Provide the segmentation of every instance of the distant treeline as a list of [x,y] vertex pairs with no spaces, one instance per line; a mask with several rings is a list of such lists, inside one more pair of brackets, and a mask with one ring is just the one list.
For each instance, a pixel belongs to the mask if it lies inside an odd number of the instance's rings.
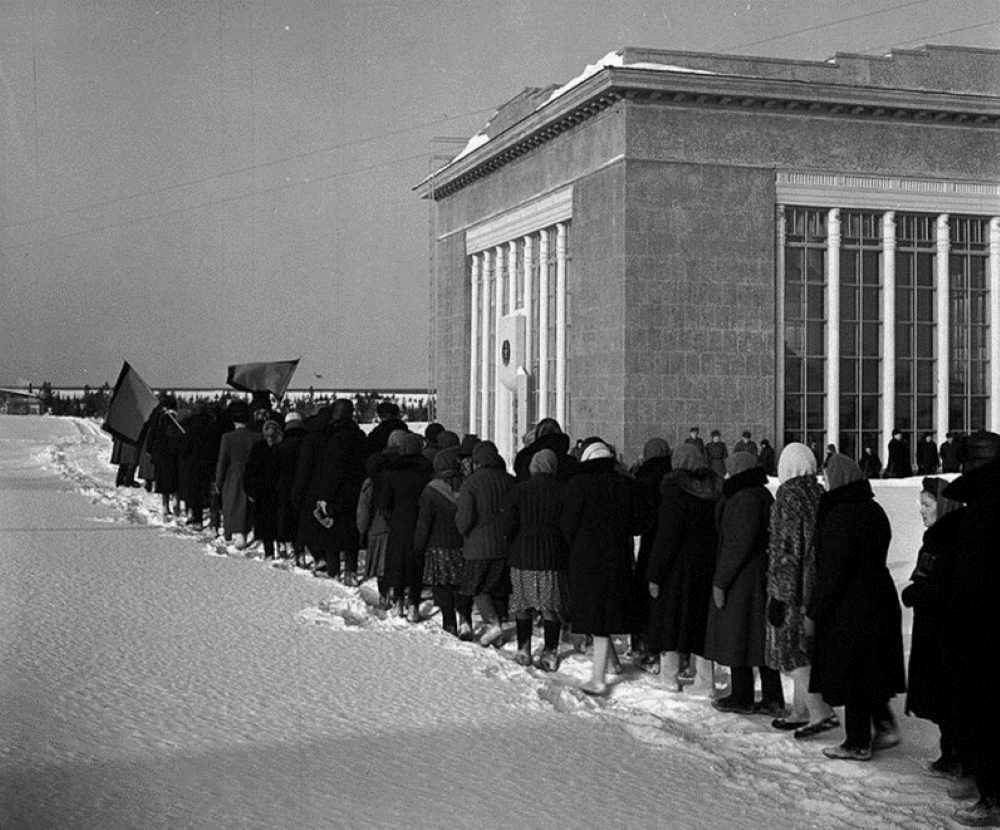
[[[52,389],[51,383],[45,382],[34,393],[41,399],[43,411],[52,415],[103,418],[106,414],[112,391],[111,385],[107,383],[96,389],[84,386],[81,395],[66,395]],[[424,423],[429,420],[429,411],[433,396],[414,401],[411,397],[399,398],[391,394],[385,395],[376,390],[349,394],[355,406],[357,420],[363,422],[374,421],[376,405],[384,400],[398,404],[405,420]],[[191,396],[162,390],[161,394],[172,394],[177,400],[179,409],[194,408],[207,405],[218,405],[234,399],[247,399],[249,395],[238,392]],[[298,398],[293,401],[287,398],[275,407],[277,411],[285,413],[295,408],[306,416],[333,402],[335,396],[317,394]]]

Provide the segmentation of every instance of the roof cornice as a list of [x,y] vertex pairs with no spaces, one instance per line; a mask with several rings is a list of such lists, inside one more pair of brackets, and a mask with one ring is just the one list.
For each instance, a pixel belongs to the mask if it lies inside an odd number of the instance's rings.
[[715,74],[688,73],[646,69],[610,67],[599,72],[498,135],[473,152],[436,173],[414,188],[421,197],[440,199],[489,174],[621,100],[650,105],[756,110],[803,115],[996,128],[1000,122],[1000,98],[988,95],[915,90]]

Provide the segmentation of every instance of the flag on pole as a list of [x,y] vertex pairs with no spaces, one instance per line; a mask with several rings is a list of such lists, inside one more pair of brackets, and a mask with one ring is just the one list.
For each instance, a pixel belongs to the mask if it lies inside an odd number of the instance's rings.
[[276,398],[282,398],[299,363],[299,359],[294,360],[264,363],[252,363],[229,365],[226,384],[238,390],[248,392],[272,392]]
[[130,445],[137,445],[149,418],[159,405],[159,400],[155,394],[128,362],[124,362],[109,403],[106,419],[101,428]]

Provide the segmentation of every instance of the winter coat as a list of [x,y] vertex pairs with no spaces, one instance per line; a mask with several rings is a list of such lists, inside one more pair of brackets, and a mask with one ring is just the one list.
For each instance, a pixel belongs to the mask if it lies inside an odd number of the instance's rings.
[[910,584],[903,589],[901,598],[904,605],[913,608],[912,636],[908,672],[908,689],[905,712],[940,724],[946,719],[950,706],[949,679],[944,667],[950,663],[947,649],[948,603],[957,553],[962,510],[957,510],[942,517],[926,529]]
[[882,470],[882,464],[876,453],[863,453],[858,462],[858,464],[865,478],[870,479],[877,479],[881,476]]
[[178,491],[181,499],[190,506],[204,505],[207,501],[211,487],[214,464],[218,462],[213,443],[213,428],[210,417],[205,412],[196,412],[183,424],[185,432],[179,437],[178,452]]
[[174,417],[162,410],[153,416],[148,445],[150,457],[154,470],[156,492],[162,494],[177,494],[179,485],[178,472],[178,455],[182,433]]
[[758,463],[768,476],[773,477],[777,476],[777,463],[776,454],[774,448],[770,444],[766,445],[761,445],[758,458]]
[[917,457],[918,475],[932,475],[937,471],[938,463],[938,449],[936,444],[932,441],[923,440],[918,443],[916,455]]
[[704,452],[709,468],[719,476],[723,478],[726,474],[726,465],[725,461],[729,454],[725,443],[721,441],[710,441],[705,447]]
[[980,465],[997,458],[1000,453],[1000,435],[980,429],[962,439],[958,455],[961,465],[962,472],[966,472]]
[[277,448],[280,444],[271,446],[262,440],[254,444],[248,457],[244,482],[244,488],[247,496],[253,503],[253,525],[256,537],[263,540],[274,541],[277,537],[277,509],[278,505],[277,486],[280,473],[280,461]]
[[892,438],[888,445],[888,458],[885,470],[885,478],[899,478],[908,477],[913,474],[910,458],[910,449],[908,443],[901,439]]
[[581,463],[568,483],[561,525],[561,530],[570,550],[568,571],[571,603],[571,623],[575,632],[603,636],[632,632],[635,627],[636,605],[632,580],[634,536],[642,533],[650,520],[647,507],[634,480],[617,472],[615,458],[598,458]]
[[539,571],[566,571],[568,562],[568,549],[559,527],[566,493],[566,483],[558,479],[558,474],[536,473],[530,479],[520,482],[508,492],[504,505],[504,533],[509,545],[508,563],[511,568]]
[[504,538],[503,507],[505,497],[514,485],[514,478],[500,467],[483,467],[476,470],[463,481],[460,490],[456,516],[456,523],[464,538],[464,558],[468,560],[506,558],[508,553]]
[[454,490],[446,479],[436,477],[427,484],[420,495],[417,521],[414,534],[413,547],[417,556],[422,557],[430,548],[449,549],[459,549],[463,547],[464,540],[455,523],[457,508],[458,492]]
[[906,688],[901,627],[901,611],[894,584],[886,563],[891,536],[890,524],[883,509],[876,502],[868,480],[859,480],[824,493],[820,501],[816,533],[816,584],[806,613],[815,623],[815,632],[810,691],[821,693],[829,705],[882,703]]
[[749,439],[745,440],[741,440],[735,443],[733,450],[734,453],[741,452],[746,452],[758,458],[758,449],[757,445],[754,441]]
[[766,476],[759,466],[738,473],[723,483],[723,498],[716,511],[719,539],[718,551],[712,585],[726,592],[723,609],[710,602],[705,639],[705,657],[729,667],[765,666],[765,622],[766,598],[765,585],[770,513],[773,497],[766,486]]
[[649,564],[644,574],[644,589],[648,596],[648,582],[659,585],[658,597],[649,602],[647,643],[652,651],[681,651],[703,655],[706,629],[718,543],[718,533],[715,520],[716,505],[722,493],[722,480],[706,468],[694,473],[682,469],[673,471],[662,481],[656,536],[651,549]]
[[647,571],[653,545],[657,532],[662,483],[665,476],[671,472],[672,462],[670,455],[652,457],[643,462],[635,471],[635,478],[639,486],[642,498],[646,501],[649,518],[649,524],[641,536],[633,574],[633,590],[636,601],[637,626],[635,634],[643,638],[649,618],[650,597],[648,591]]
[[384,513],[388,518],[389,527],[386,550],[385,577],[390,585],[402,588],[406,583],[408,574],[423,570],[422,562],[418,563],[414,542],[418,516],[420,496],[434,475],[431,463],[421,455],[406,455],[392,458],[380,474],[376,487],[377,499],[376,510]]
[[367,436],[366,445],[366,453],[368,456],[383,451],[387,445],[390,434],[396,430],[401,430],[408,431],[409,429],[406,423],[400,419],[395,418],[379,422]]
[[291,426],[285,431],[283,439],[275,447],[278,456],[279,474],[276,487],[277,507],[277,540],[285,542],[293,542],[297,540],[299,521],[299,511],[292,501],[292,493],[298,461],[306,431],[303,426]]
[[811,657],[811,640],[804,631],[804,610],[810,601],[816,578],[814,539],[819,503],[824,492],[815,475],[804,475],[787,480],[778,487],[771,509],[767,575],[767,594],[770,603],[779,603],[781,622],[775,627],[769,618],[766,631],[766,662],[771,668],[788,672],[809,665]]
[[252,526],[252,518],[244,487],[246,467],[252,447],[263,439],[260,434],[246,428],[238,428],[223,435],[215,475],[215,485],[221,495],[224,531],[227,538],[234,534],[248,534]]
[[530,462],[534,455],[542,449],[550,449],[555,453],[557,460],[557,477],[563,481],[567,481],[575,470],[579,462],[575,457],[569,454],[570,441],[569,436],[563,433],[549,433],[538,438],[528,446],[523,448],[516,454],[513,467],[515,477],[518,482],[527,481],[530,477]]
[[939,454],[941,462],[941,473],[955,473],[959,472],[961,467],[960,452],[960,445],[958,441],[954,440],[947,440],[940,445]]
[[326,513],[334,518],[333,526],[327,530],[312,517],[313,522],[319,527],[318,533],[324,550],[331,552],[356,551],[359,545],[355,516],[356,507],[365,475],[366,435],[352,419],[339,421],[332,421],[324,430],[326,439],[322,444],[322,450],[319,456],[319,475],[317,500],[326,502]]
[[1000,735],[1000,719],[989,716],[997,692],[988,678],[988,673],[1000,646],[996,616],[998,575],[997,541],[1000,536],[1000,461],[993,461],[964,474],[943,491],[943,496],[966,504],[957,530],[958,544],[948,605],[946,631],[952,707],[951,717],[956,737],[970,757],[971,765],[986,769],[992,768]]
[[110,461],[111,465],[126,466],[135,466],[138,462],[138,449],[134,444],[130,444],[114,436]]

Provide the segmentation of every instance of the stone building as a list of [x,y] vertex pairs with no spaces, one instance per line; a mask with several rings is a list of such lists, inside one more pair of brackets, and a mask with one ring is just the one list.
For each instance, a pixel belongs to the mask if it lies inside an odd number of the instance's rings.
[[908,433],[912,447],[923,434],[1000,427],[1000,124],[1000,51],[930,46],[879,57],[844,55],[818,62],[627,48],[611,54],[563,87],[527,90],[503,107],[457,158],[415,188],[432,201],[432,367],[440,421],[493,439],[509,458],[527,427],[546,415],[558,418],[573,437],[601,434],[633,458],[647,438],[658,435],[675,444],[694,426],[719,429],[730,444],[744,428],[779,445],[794,440],[836,445],[855,457],[868,442],[883,456],[894,425]]

